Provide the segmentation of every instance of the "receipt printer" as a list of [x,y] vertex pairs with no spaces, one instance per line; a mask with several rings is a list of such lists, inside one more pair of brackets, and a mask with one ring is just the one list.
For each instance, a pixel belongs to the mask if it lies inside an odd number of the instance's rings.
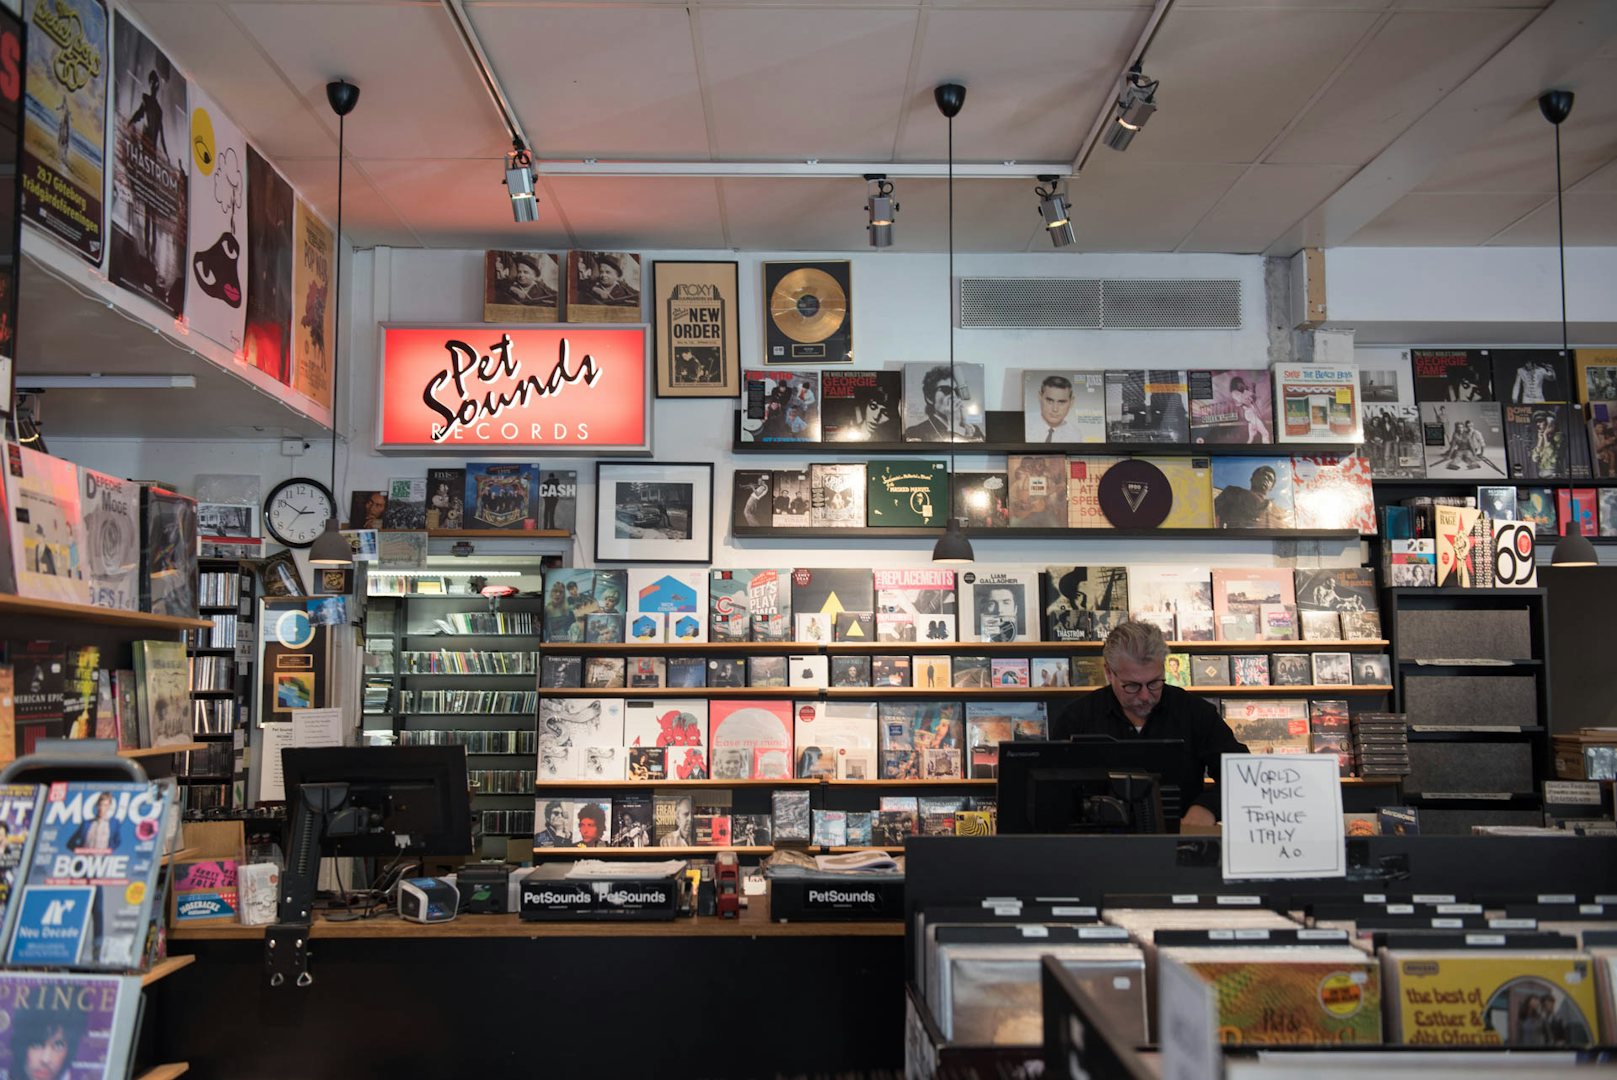
[[403,878],[398,887],[399,914],[402,918],[422,923],[434,923],[451,921],[455,917],[459,905],[460,893],[454,884],[437,877]]

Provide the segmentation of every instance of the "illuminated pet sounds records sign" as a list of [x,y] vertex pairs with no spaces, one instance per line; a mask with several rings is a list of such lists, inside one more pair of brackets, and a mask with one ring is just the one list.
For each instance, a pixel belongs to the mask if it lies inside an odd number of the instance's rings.
[[513,328],[480,326],[434,327],[384,327],[378,449],[447,450],[460,453],[483,448],[527,447],[537,450],[649,451],[651,438],[647,331],[645,326]]

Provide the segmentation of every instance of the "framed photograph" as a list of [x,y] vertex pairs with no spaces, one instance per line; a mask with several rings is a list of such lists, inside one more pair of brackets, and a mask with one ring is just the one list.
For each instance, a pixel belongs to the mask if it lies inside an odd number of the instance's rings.
[[259,574],[261,585],[261,596],[266,597],[306,596],[307,592],[295,559],[290,551],[282,550],[259,563]]
[[557,254],[545,252],[497,250],[485,250],[483,320],[490,323],[515,322],[560,322],[562,263]]
[[568,252],[565,321],[572,323],[641,323],[641,257],[636,253],[584,251],[575,250]]
[[312,568],[311,573],[313,581],[312,595],[321,596],[346,596],[352,592],[353,580],[353,569],[337,568]]
[[651,290],[656,346],[656,396],[675,398],[734,398],[740,393],[740,363],[738,265],[735,261],[652,262]]
[[601,561],[674,563],[712,563],[713,465],[708,463],[597,462],[595,560]]
[[274,696],[273,711],[278,713],[315,707],[316,675],[312,670],[299,672],[275,672],[273,676]]

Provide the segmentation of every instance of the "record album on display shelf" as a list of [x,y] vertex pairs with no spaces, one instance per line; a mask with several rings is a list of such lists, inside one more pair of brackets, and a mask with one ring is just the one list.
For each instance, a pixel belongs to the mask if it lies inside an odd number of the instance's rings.
[[853,361],[851,263],[847,261],[763,263],[764,283],[765,364],[849,363]]
[[738,263],[731,261],[657,261],[651,265],[652,320],[655,328],[656,396],[685,398],[734,397],[740,392],[740,360]]

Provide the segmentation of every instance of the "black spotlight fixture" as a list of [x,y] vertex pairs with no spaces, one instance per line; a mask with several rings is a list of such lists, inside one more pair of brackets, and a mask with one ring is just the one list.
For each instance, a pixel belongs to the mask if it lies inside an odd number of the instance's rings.
[[1041,185],[1034,190],[1040,198],[1039,212],[1053,244],[1058,249],[1075,243],[1075,231],[1072,224],[1066,194],[1060,187],[1061,177],[1053,175],[1040,175]]
[[866,208],[868,217],[867,228],[871,247],[879,249],[890,247],[893,239],[893,226],[900,205],[893,199],[893,185],[884,174],[865,174],[868,187]]
[[1105,145],[1117,151],[1126,150],[1137,133],[1157,109],[1155,95],[1159,85],[1157,80],[1150,79],[1143,74],[1141,63],[1137,61],[1128,72],[1124,89],[1116,104],[1116,110],[1104,137]]
[[505,181],[511,201],[514,220],[518,223],[532,222],[538,219],[538,202],[535,191],[535,177],[532,165],[532,156],[521,140],[513,138],[513,151],[506,156],[505,167]]
[[[949,296],[948,317],[950,321],[949,341],[950,385],[956,388],[953,301],[954,286],[953,191],[953,122],[963,105],[967,88],[957,83],[945,83],[935,87],[935,102],[948,122],[948,278]],[[936,542],[932,555],[933,563],[954,565],[974,562],[974,552],[954,512],[953,490],[956,476],[955,459],[952,444],[957,436],[958,394],[950,394],[950,431],[951,449],[949,471],[951,494],[945,534]]]
[[[333,301],[333,321],[331,383],[332,387],[331,458],[331,490],[333,499],[337,498],[336,476],[338,405],[341,383],[339,367],[342,341],[341,324],[341,286],[342,266],[341,243],[343,211],[343,179],[345,159],[345,118],[357,105],[361,89],[347,81],[339,79],[328,83],[326,88],[328,103],[339,120],[339,138],[337,212]],[[341,534],[335,509],[324,530],[310,548],[309,560],[311,567],[338,568],[353,565],[352,547]]]

